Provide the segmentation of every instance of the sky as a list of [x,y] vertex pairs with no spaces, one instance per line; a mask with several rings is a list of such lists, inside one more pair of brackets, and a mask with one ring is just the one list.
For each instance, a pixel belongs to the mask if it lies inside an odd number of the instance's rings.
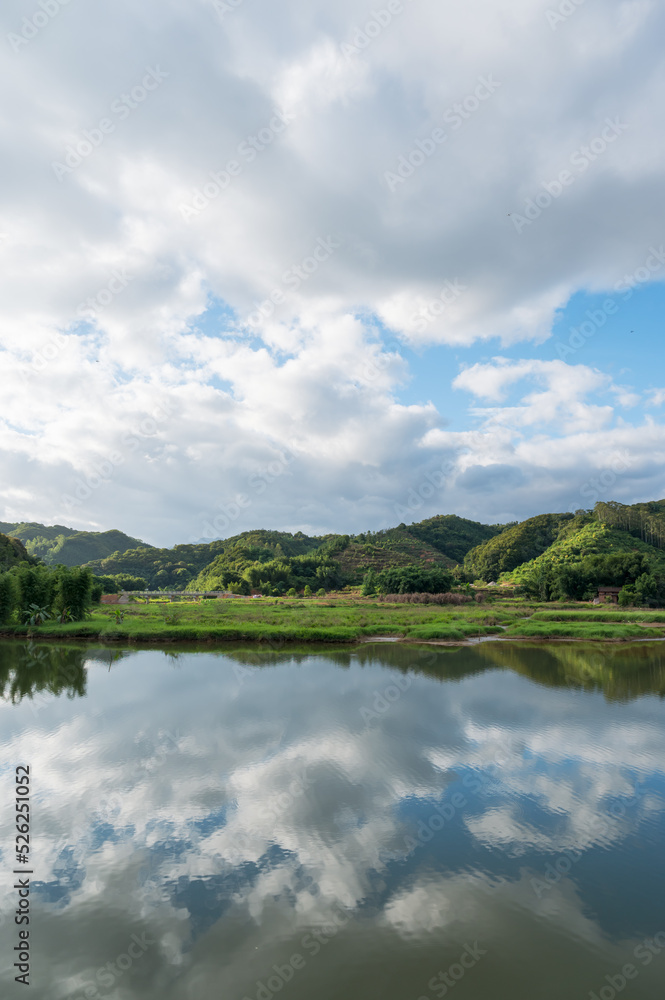
[[[436,651],[439,679],[463,667],[454,682],[442,683],[414,670],[397,675],[374,649],[299,659],[283,654],[248,661],[209,653],[183,656],[168,667],[160,651],[143,650],[113,663],[87,659],[85,699],[40,693],[17,704],[1,703],[3,760],[28,760],[39,779],[39,812],[32,843],[39,860],[32,900],[40,933],[40,961],[33,963],[37,989],[59,983],[61,994],[78,1000],[99,969],[126,947],[130,928],[154,939],[143,979],[124,981],[120,995],[164,998],[257,996],[246,989],[287,952],[287,945],[343,909],[367,956],[382,953],[391,975],[405,970],[399,939],[419,947],[418,976],[406,996],[428,995],[422,957],[477,937],[495,958],[498,974],[519,979],[521,968],[533,972],[532,953],[544,974],[579,968],[621,969],[642,937],[651,936],[663,915],[643,897],[646,879],[659,885],[656,852],[664,822],[665,734],[662,703],[655,695],[616,702],[597,692],[542,686],[506,669],[496,642],[475,650]],[[419,831],[459,794],[462,801],[428,839]],[[546,883],[548,867],[567,855],[575,860],[571,876]],[[7,878],[0,885],[3,916],[15,907],[15,892]],[[1,770],[0,785],[6,800],[13,794],[14,770]],[[323,971],[308,993],[295,983],[282,996],[317,996]],[[377,700],[393,689],[396,675],[405,685],[396,701]],[[348,949],[356,982],[363,974],[363,962]],[[3,927],[1,958],[11,954],[12,938]],[[339,976],[340,951],[335,952],[328,979]],[[508,963],[518,939],[522,961]],[[3,844],[13,836],[5,819]]]
[[591,506],[599,499],[628,503],[665,497],[665,377],[660,364],[665,293],[664,7],[650,0],[509,0],[351,2],[236,0],[7,1],[0,14],[2,83],[9,96],[0,117],[0,520],[57,523],[94,531],[118,528],[159,546],[228,536],[259,527],[315,534],[375,530],[448,512],[491,524]]

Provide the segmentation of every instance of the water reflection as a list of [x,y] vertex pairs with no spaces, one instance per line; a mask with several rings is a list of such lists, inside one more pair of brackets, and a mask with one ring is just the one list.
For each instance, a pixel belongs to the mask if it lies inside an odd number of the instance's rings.
[[0,658],[0,694],[3,699],[15,703],[39,694],[58,695],[66,692],[70,697],[83,696],[86,690],[86,675],[84,667],[86,656],[83,649],[74,647],[70,648],[34,642],[3,643]]
[[[468,944],[481,952],[457,989],[470,997],[587,997],[630,958],[642,939],[665,929],[662,905],[665,786],[664,668],[659,646],[615,647],[491,643],[471,648],[368,646],[320,651],[238,649],[169,657],[155,650],[133,652],[111,661],[99,650],[48,646],[44,664],[28,645],[0,644],[0,669],[11,704],[1,706],[3,761],[30,761],[35,777],[34,823],[40,963],[35,965],[34,997],[117,995],[125,998],[292,997],[441,997],[430,980],[459,962]],[[665,950],[636,978],[630,1000],[660,996]],[[47,692],[36,715],[24,696]],[[8,941],[3,944],[4,978],[11,979]],[[9,913],[12,891],[4,884],[1,909]],[[130,956],[130,966],[108,970],[118,956]]]

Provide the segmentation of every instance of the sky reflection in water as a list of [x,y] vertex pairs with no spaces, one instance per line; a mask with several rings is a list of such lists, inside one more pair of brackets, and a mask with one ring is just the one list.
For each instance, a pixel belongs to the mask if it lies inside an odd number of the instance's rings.
[[[118,652],[91,649],[2,643],[0,653],[3,802],[11,802],[15,764],[28,762],[33,775],[33,998],[119,997],[128,1000],[319,998],[431,998],[455,991],[457,997],[588,998],[630,961],[637,971],[629,997],[661,999],[665,955],[634,950],[665,928],[665,835],[665,666],[660,647],[537,646],[491,643],[471,649],[378,647],[317,652]],[[2,977],[13,990],[14,898],[9,877],[2,881]],[[13,868],[13,815],[2,810],[2,859],[5,873]],[[128,968],[119,968],[115,959],[135,953]],[[462,978],[440,978],[452,965]]]

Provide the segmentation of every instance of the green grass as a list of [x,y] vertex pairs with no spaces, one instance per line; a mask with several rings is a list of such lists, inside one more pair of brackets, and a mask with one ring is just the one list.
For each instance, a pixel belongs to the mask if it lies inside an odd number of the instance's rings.
[[[665,612],[594,609],[587,604],[554,606],[516,600],[458,606],[448,605],[390,604],[372,599],[337,597],[323,600],[232,600],[173,603],[156,601],[114,607],[124,612],[123,622],[118,622],[109,606],[96,606],[88,621],[62,624],[49,621],[39,628],[24,626],[4,627],[3,634],[42,636],[46,638],[92,638],[104,641],[155,642],[270,642],[347,643],[379,636],[417,641],[463,641],[473,637],[618,639],[657,638],[665,634]],[[651,622],[664,625],[662,630],[640,626]]]
[[592,639],[597,640],[658,638],[665,633],[652,630],[647,631],[636,624],[629,623],[625,624],[618,623],[610,624],[599,623],[595,624],[583,621],[578,623],[533,622],[529,621],[509,628],[505,633],[506,637],[551,638]]
[[635,611],[621,610],[611,611],[600,609],[592,610],[586,609],[575,612],[549,611],[537,611],[532,617],[532,621],[583,622],[581,621],[614,623],[619,622],[643,622],[647,623],[654,622],[665,624],[665,610],[657,611]]

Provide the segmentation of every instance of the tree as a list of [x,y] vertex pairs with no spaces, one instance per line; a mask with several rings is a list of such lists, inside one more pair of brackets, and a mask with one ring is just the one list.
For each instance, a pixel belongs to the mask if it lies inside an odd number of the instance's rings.
[[83,620],[91,603],[93,579],[90,570],[77,567],[70,568],[60,567],[56,575],[56,584],[53,602],[53,609],[61,616],[68,611],[71,620],[78,621]]
[[370,597],[376,595],[377,576],[374,570],[369,569],[363,578],[361,590],[361,596]]
[[18,608],[18,590],[14,576],[9,573],[2,573],[0,576],[0,624],[7,624],[13,617],[15,612]]
[[452,589],[454,582],[453,574],[445,569],[437,567],[423,567],[419,565],[413,565],[404,567],[387,569],[378,574],[376,581],[378,587],[382,593],[394,594],[403,593],[447,593]]
[[309,584],[307,584],[304,589],[304,596],[305,598],[309,598],[313,596],[313,593],[311,588]]

